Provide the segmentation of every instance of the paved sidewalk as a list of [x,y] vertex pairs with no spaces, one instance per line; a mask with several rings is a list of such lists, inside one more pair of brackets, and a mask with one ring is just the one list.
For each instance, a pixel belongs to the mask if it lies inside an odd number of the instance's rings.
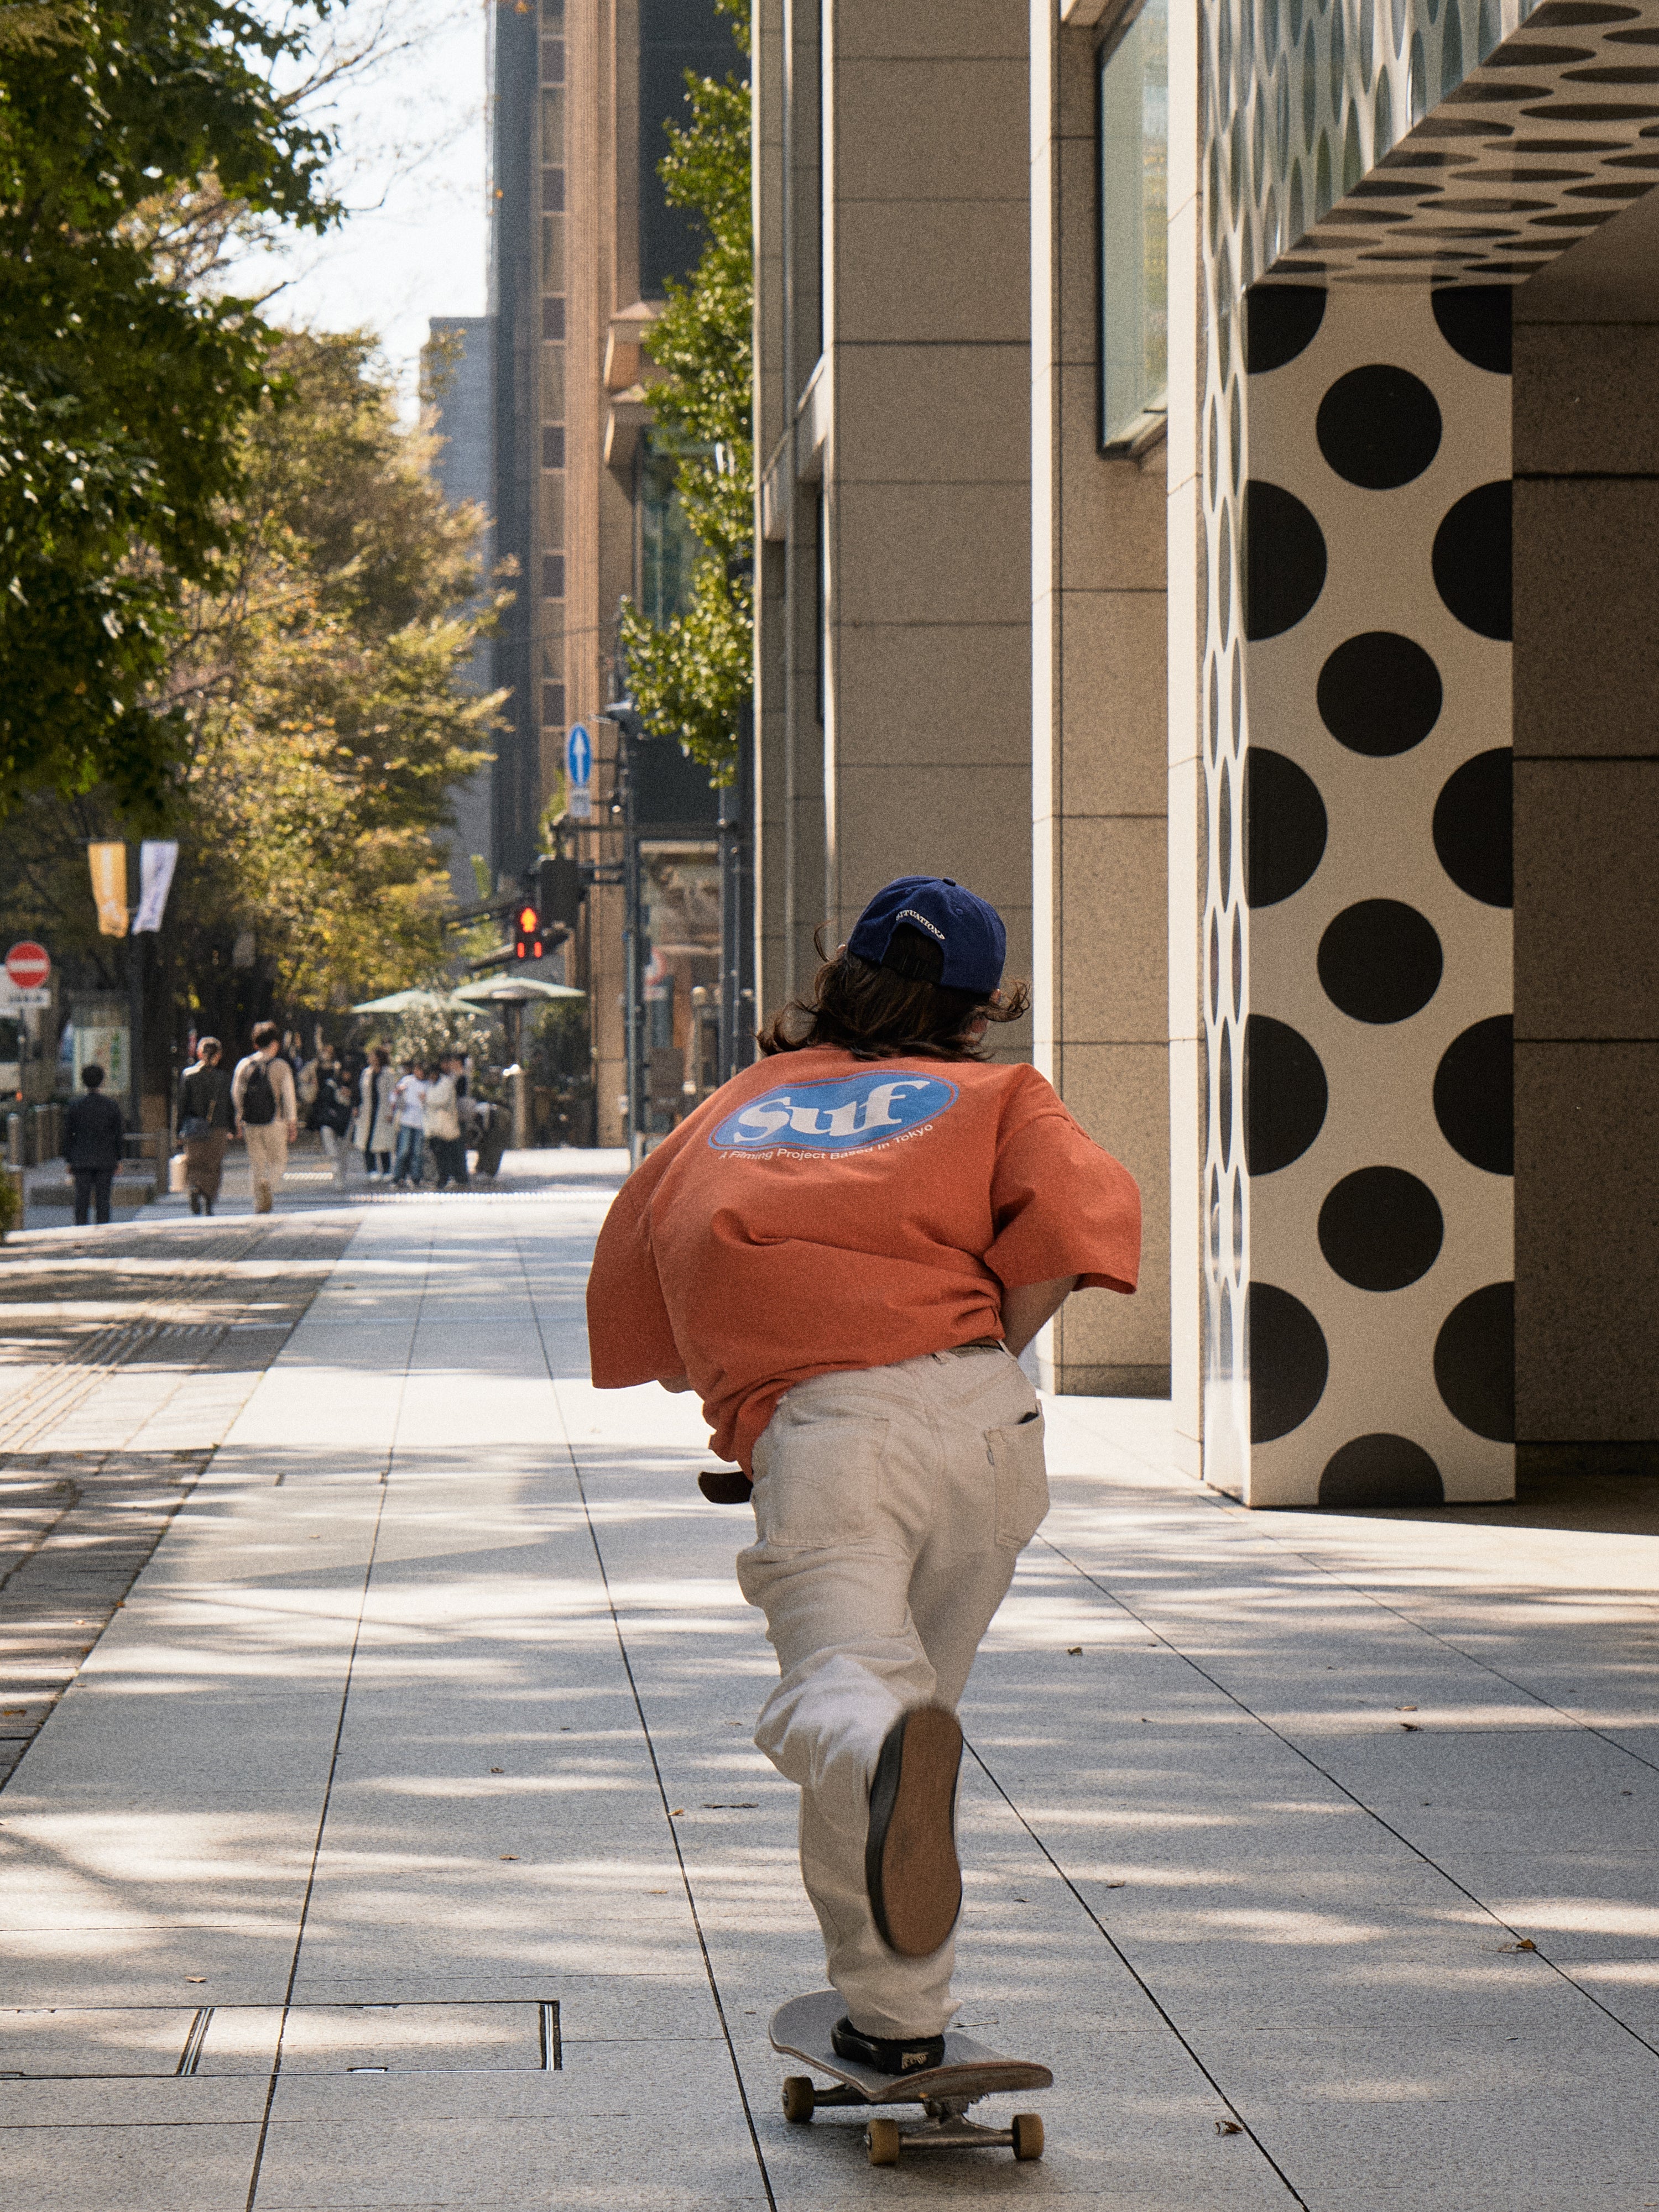
[[0,1799],[0,2212],[197,2212],[606,2207],[617,2212],[1054,2202],[1147,2211],[1620,2211],[1659,2204],[1659,1902],[1657,1899],[1659,1540],[1640,1498],[1480,1516],[1246,1516],[1166,1471],[1163,1408],[1064,1401],[1053,1410],[1055,1509],[993,1632],[965,1705],[963,2024],[1054,2066],[1043,2164],[970,2154],[870,2169],[846,2115],[787,2127],[764,2025],[775,2002],[818,1982],[821,1954],[793,1868],[794,1798],[748,1741],[772,1659],[731,1574],[747,1516],[701,1501],[696,1410],[655,1390],[597,1395],[586,1385],[580,1300],[605,1191],[575,1182],[518,1200],[431,1198],[360,1210],[355,1237],[227,1430],[130,1594]]

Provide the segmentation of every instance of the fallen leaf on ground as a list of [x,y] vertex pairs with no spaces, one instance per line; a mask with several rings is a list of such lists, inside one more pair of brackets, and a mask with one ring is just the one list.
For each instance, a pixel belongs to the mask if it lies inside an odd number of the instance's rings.
[[757,1801],[704,1801],[702,1809],[757,1809]]
[[206,1977],[185,1977],[185,1980],[188,1984],[195,1985],[202,1985],[205,1984]]
[[1421,1732],[1419,1724],[1407,1722],[1399,1723],[1404,1732]]
[[671,1808],[670,1817],[684,1817],[684,1808]]
[[1067,1656],[1082,1656],[1083,1647],[1077,1646],[1075,1647],[1067,1647]]
[[504,1862],[515,1862],[519,1855],[504,1853],[499,1855],[500,1858]]
[[1215,2130],[1218,2136],[1231,2136],[1244,2132],[1242,2123],[1232,2119],[1218,2119],[1215,2124]]
[[493,1774],[501,1774],[505,1771],[499,1765],[492,1765],[489,1771]]
[[1104,1887],[1109,1889],[1115,1889],[1127,1886],[1124,1879],[1107,1882]]
[[1396,1711],[1403,1712],[1413,1712],[1419,1709],[1415,1704],[1402,1704],[1395,1708]]
[[1504,1944],[1499,1947],[1501,1950],[1510,1953],[1535,1953],[1537,1947],[1535,1942],[1531,1939],[1521,1939],[1512,1942]]

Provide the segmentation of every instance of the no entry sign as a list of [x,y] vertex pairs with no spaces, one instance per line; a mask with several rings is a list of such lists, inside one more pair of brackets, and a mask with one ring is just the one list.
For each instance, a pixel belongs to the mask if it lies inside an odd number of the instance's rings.
[[9,981],[19,989],[35,989],[46,984],[51,971],[50,956],[43,946],[31,940],[24,940],[12,946],[5,957],[5,972]]

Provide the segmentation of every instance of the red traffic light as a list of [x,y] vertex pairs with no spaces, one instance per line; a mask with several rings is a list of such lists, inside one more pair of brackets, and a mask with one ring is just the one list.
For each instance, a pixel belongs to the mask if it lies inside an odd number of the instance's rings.
[[544,950],[540,914],[535,903],[526,900],[517,909],[515,918],[514,957],[519,960],[541,959]]

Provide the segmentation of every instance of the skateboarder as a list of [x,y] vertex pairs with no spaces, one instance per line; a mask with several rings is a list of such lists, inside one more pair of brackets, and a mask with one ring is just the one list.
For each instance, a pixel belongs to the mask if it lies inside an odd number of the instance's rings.
[[1048,1505],[1040,1403],[1016,1358],[1076,1287],[1133,1291],[1139,1248],[1139,1196],[1129,1173],[1093,1143],[1035,1069],[986,1058],[987,1025],[1016,1020],[1030,1002],[1023,985],[1002,994],[1005,928],[992,906],[949,879],[908,876],[878,892],[804,998],[792,1001],[759,1037],[763,1059],[717,1091],[654,1149],[617,1196],[599,1238],[587,1294],[592,1377],[601,1389],[655,1382],[701,1396],[717,1451],[752,1476],[757,1540],[737,1560],[744,1595],[764,1611],[781,1677],[760,1712],[755,1742],[799,1790],[801,1869],[846,2013],[832,2039],[840,2055],[893,2074],[938,2065],[954,2008],[950,1989],[961,1887],[953,1826],[961,1734],[954,1715],[980,1642]]

